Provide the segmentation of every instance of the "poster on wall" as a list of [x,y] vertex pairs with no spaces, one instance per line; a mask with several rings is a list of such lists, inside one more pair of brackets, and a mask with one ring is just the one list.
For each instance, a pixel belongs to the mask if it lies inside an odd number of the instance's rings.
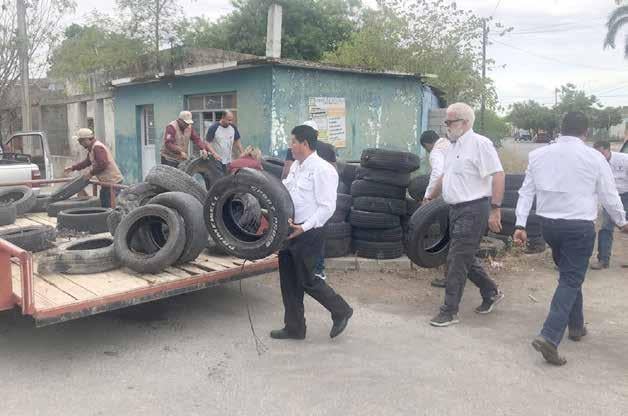
[[319,139],[333,145],[337,148],[342,148],[346,147],[346,114],[345,99],[337,97],[311,97],[309,100],[309,117],[317,123],[319,131]]

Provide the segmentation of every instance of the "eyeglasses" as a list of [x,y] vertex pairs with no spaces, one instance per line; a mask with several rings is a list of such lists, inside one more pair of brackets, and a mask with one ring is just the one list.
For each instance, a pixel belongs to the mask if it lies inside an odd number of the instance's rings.
[[462,119],[456,119],[454,120],[446,120],[445,119],[444,124],[448,127],[455,123],[461,121],[465,121]]

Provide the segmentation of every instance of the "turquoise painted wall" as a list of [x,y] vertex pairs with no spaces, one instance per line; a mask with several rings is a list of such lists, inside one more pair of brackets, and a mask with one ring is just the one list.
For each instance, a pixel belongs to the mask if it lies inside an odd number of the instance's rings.
[[220,73],[187,77],[181,77],[171,80],[119,87],[115,91],[116,160],[125,177],[125,183],[135,183],[141,181],[141,149],[138,110],[138,106],[152,104],[154,108],[157,133],[157,142],[155,146],[156,160],[159,164],[159,153],[162,143],[163,132],[166,125],[177,117],[180,111],[184,109],[185,97],[189,95],[235,91],[237,95],[238,117],[238,127],[245,145],[251,144],[264,149],[270,149],[271,89],[271,67],[260,67]]
[[308,119],[308,101],[310,97],[345,97],[346,114],[347,148],[338,149],[338,157],[346,159],[358,159],[363,149],[370,147],[397,149],[420,153],[419,139],[421,130],[423,87],[417,80],[378,76],[285,67],[274,67],[273,72],[273,88],[272,129],[271,152],[277,154],[287,147],[292,127]]

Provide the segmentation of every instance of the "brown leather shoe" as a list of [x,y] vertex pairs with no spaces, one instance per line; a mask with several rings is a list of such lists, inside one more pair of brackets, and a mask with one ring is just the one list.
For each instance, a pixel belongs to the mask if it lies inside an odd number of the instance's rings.
[[549,342],[542,336],[538,336],[532,343],[532,345],[536,351],[540,352],[548,363],[558,366],[562,366],[567,362],[565,358],[559,355],[556,347]]
[[582,326],[584,327],[581,329],[569,329],[568,338],[571,340],[576,342],[581,341],[582,338],[587,335],[588,332],[586,326]]

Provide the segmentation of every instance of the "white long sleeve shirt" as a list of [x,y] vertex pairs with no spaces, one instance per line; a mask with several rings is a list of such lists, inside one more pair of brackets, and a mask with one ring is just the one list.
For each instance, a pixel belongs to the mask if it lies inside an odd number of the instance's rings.
[[493,144],[488,138],[469,130],[449,146],[446,154],[443,178],[442,193],[444,201],[449,204],[457,204],[492,196],[492,175],[503,170],[499,157]]
[[291,196],[295,210],[294,224],[301,224],[304,231],[324,226],[336,209],[336,205],[338,181],[338,175],[334,167],[314,152],[302,162],[296,161],[291,166],[287,177],[283,181]]
[[429,159],[431,170],[429,182],[425,192],[426,196],[430,196],[438,181],[444,173],[445,159],[447,150],[450,144],[449,140],[446,138],[439,138],[434,144],[432,151],[430,152]]
[[598,200],[609,214],[616,225],[621,227],[626,224],[625,212],[617,190],[610,166],[601,153],[588,146],[579,137],[561,136],[552,144],[535,150],[529,154],[529,162],[524,181],[520,190],[516,211],[517,220],[516,225],[525,226],[536,194],[536,214],[542,217],[553,219],[580,220],[594,221],[598,214]]
[[611,156],[609,161],[612,172],[614,177],[618,192],[620,194],[628,193],[628,154],[624,153],[615,152],[611,152]]

